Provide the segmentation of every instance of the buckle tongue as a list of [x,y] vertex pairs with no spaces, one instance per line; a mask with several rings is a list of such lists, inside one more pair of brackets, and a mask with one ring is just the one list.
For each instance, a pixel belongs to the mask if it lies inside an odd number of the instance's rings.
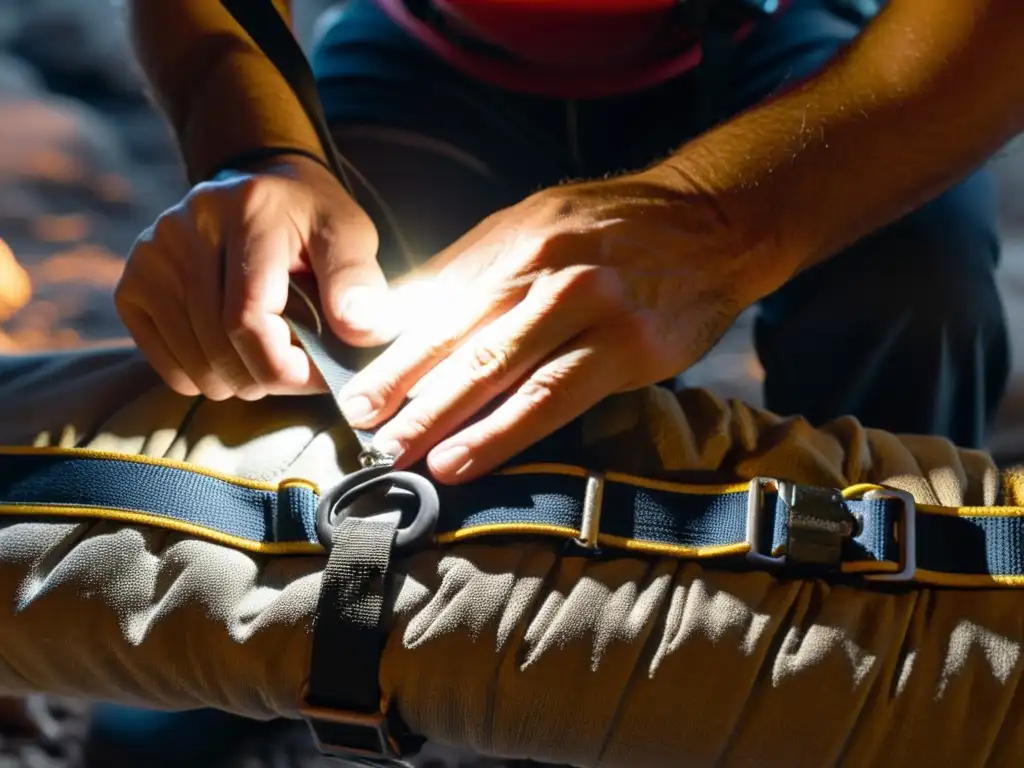
[[848,508],[841,492],[836,489],[824,488],[784,483],[779,488],[780,498],[788,509],[786,555],[793,564],[798,566],[831,570],[837,569],[841,563],[843,544],[854,536],[857,521]]
[[[858,525],[857,518],[851,513],[841,492],[836,489],[807,486],[769,478],[754,478],[750,484],[746,530],[746,536],[750,549],[747,556],[749,561],[765,566],[776,567],[790,566],[820,570],[837,570],[841,564],[844,544],[855,535]],[[767,484],[776,488],[779,501],[786,508],[775,515],[785,515],[786,538],[783,552],[771,552],[775,531],[765,529],[764,488]]]

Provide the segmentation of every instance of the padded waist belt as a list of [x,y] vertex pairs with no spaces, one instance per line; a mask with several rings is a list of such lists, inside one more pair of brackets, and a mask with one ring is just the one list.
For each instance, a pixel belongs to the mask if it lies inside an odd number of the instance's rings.
[[[725,567],[788,569],[815,574],[950,587],[1024,587],[1024,507],[946,507],[918,504],[905,492],[868,484],[833,490],[796,485],[768,477],[727,485],[686,485],[557,463],[516,464],[465,486],[435,486],[416,473],[429,490],[401,482],[410,472],[392,472],[386,464],[357,471],[326,493],[301,478],[267,484],[219,474],[194,465],[162,459],[75,449],[0,447],[0,513],[7,516],[106,520],[173,530],[247,551],[280,555],[326,554],[334,528],[376,485],[406,523],[395,528],[422,547],[478,538],[537,536],[560,538],[581,553],[602,550],[700,560]],[[426,495],[432,510],[426,523],[415,519]],[[380,511],[380,493],[372,511]],[[415,527],[430,524],[420,535]]]

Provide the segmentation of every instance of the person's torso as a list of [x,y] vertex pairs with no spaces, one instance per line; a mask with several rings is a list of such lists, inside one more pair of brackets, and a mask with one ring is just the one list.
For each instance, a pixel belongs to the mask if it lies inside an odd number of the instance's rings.
[[741,37],[755,20],[780,12],[789,0],[375,0],[396,22],[464,73],[506,88],[543,95],[581,98],[612,95],[655,85],[690,69],[701,60],[700,41],[709,17]]

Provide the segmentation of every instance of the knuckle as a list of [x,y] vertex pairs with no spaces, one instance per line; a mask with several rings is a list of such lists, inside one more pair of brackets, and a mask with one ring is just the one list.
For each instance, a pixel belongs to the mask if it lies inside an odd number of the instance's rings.
[[157,226],[160,224],[167,214],[163,213],[153,223],[141,231],[134,242],[129,252],[128,257],[129,261],[137,261],[141,259],[145,259],[147,255],[153,248],[157,238]]
[[254,402],[262,399],[266,397],[268,393],[263,387],[253,384],[236,388],[235,395],[241,400],[247,402]]
[[268,184],[267,180],[256,177],[248,177],[237,182],[232,188],[234,196],[244,209],[259,201],[262,196],[266,194]]
[[618,271],[610,267],[587,265],[565,270],[565,275],[560,284],[555,290],[555,299],[561,301],[584,302],[605,311],[611,311],[624,306],[626,302],[626,295],[622,279]]
[[212,382],[204,378],[197,386],[204,397],[210,401],[221,402],[232,397],[232,393],[230,389],[219,383]]
[[274,179],[265,177],[247,175],[224,181],[203,182],[194,187],[182,202],[181,206],[186,215],[192,220],[201,231],[208,229],[211,220],[222,217],[226,212],[233,211],[244,216],[248,213],[265,205],[268,189],[272,188]]
[[[137,304],[141,290],[138,273],[139,263],[137,258],[130,257],[113,289],[113,301],[115,308],[122,320],[126,322],[132,308]],[[133,250],[133,256],[137,253]]]
[[233,200],[244,217],[247,215],[265,208],[268,203],[283,186],[289,184],[288,180],[266,175],[253,175],[237,180],[230,188]]
[[194,185],[190,190],[185,199],[190,202],[199,203],[223,188],[223,182],[208,180],[203,180]]
[[419,412],[406,414],[402,418],[402,429],[403,441],[408,443],[416,440],[429,432],[432,426],[432,422],[430,414]]
[[226,309],[222,319],[224,329],[230,339],[236,343],[247,343],[259,338],[261,326],[257,313],[249,311],[244,307],[236,311]]
[[456,334],[446,334],[441,337],[430,340],[422,345],[423,352],[417,355],[423,359],[436,360],[440,360],[449,356],[458,344],[459,338]]
[[488,344],[477,344],[472,346],[469,359],[470,375],[474,380],[497,379],[502,379],[509,373],[511,365],[511,357],[510,352],[507,348]]
[[[399,381],[394,375],[372,381],[372,386],[359,388],[358,392],[368,400],[373,414],[385,410],[389,410],[391,405],[401,400],[399,392]],[[368,385],[369,382],[362,382]]]
[[253,377],[238,356],[227,350],[221,350],[220,354],[211,361],[212,368],[228,388],[237,393],[256,386]]
[[531,408],[538,409],[543,408],[548,410],[557,409],[565,397],[565,389],[561,385],[560,377],[555,373],[547,371],[538,371],[519,388],[519,395],[527,401]]
[[113,295],[113,302],[115,310],[124,325],[130,330],[134,323],[131,310],[131,288],[126,286],[123,278],[115,287]]

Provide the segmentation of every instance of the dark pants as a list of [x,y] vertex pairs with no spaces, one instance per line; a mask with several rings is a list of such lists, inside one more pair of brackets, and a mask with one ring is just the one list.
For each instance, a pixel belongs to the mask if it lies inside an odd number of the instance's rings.
[[[326,110],[342,153],[358,171],[357,195],[382,228],[382,260],[388,270],[435,253],[493,211],[515,203],[533,191],[570,178],[592,178],[648,165],[714,123],[763,99],[784,84],[817,71],[868,22],[864,16],[840,10],[841,0],[797,0],[789,12],[760,26],[742,45],[725,47],[699,69],[659,88],[618,98],[578,101],[544,99],[503,91],[460,75],[404,34],[368,0],[350,0],[315,50],[313,60]],[[815,424],[850,413],[869,426],[895,431],[945,435],[963,446],[979,446],[1008,378],[1008,344],[1001,301],[993,278],[999,254],[993,184],[980,172],[932,202],[805,273],[761,303],[754,340],[765,371],[766,407],[781,414],[802,414]]]

